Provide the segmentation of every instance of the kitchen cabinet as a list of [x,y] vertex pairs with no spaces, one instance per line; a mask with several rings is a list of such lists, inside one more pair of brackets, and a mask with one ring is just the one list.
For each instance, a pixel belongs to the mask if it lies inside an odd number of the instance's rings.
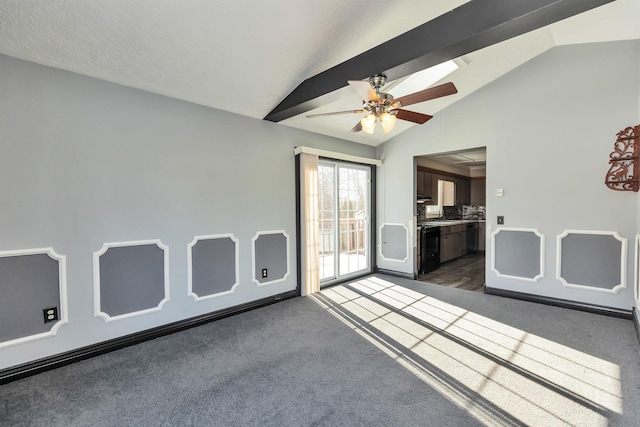
[[439,204],[439,178],[436,174],[432,174],[431,190],[432,192],[432,204],[436,205]]
[[440,262],[445,262],[457,258],[466,254],[467,252],[466,228],[465,224],[446,226],[441,227],[441,237],[440,258]]
[[[443,202],[443,206],[464,205],[471,205],[471,189],[472,183],[470,179],[461,177],[456,177],[429,172],[418,169],[416,175],[416,192],[418,196],[428,196],[432,198],[430,202],[424,202],[427,204],[438,204],[439,194],[439,181],[445,181],[442,198]],[[481,185],[480,187],[485,188]]]
[[424,184],[424,176],[427,172],[422,171],[418,170],[416,174],[416,190],[417,196],[425,195]]
[[485,206],[486,202],[486,178],[475,178],[471,180],[471,205],[476,206]]
[[443,263],[448,261],[454,258],[453,253],[453,240],[452,234],[442,234],[441,239],[440,262]]
[[426,195],[431,197],[431,201],[427,201],[426,203],[428,204],[432,204],[437,203],[437,190],[435,194],[433,191],[432,182],[432,173],[426,172],[425,171],[423,178],[423,182],[425,194]]
[[416,183],[417,193],[418,196],[422,196],[431,197],[431,201],[425,201],[426,204],[437,204],[437,184],[435,194],[433,191],[433,174],[429,172],[418,170],[417,173]]
[[478,249],[480,251],[485,251],[486,233],[486,223],[484,222],[480,222],[478,223],[479,227],[478,236],[479,240]]
[[459,178],[455,178],[455,205],[471,205],[471,181],[468,179]]

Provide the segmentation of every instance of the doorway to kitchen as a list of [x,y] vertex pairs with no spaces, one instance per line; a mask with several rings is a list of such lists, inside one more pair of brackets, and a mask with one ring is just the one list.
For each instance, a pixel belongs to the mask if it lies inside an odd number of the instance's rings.
[[480,252],[472,254],[468,254],[456,259],[441,264],[439,269],[418,276],[418,280],[435,284],[478,292],[483,292],[484,288],[485,266],[485,254]]
[[319,265],[321,286],[327,284],[366,273],[371,271],[370,255],[371,245],[370,238],[371,168],[366,166],[336,161],[320,160],[318,164],[318,178],[319,240],[320,254]]
[[416,216],[417,220],[416,261],[416,277],[421,281],[474,291],[483,291],[485,279],[486,205],[486,148],[481,147],[475,149],[416,157]]

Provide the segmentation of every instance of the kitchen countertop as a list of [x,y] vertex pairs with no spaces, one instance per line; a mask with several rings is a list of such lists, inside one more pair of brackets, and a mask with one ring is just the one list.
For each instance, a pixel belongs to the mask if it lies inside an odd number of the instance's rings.
[[467,219],[465,220],[440,220],[430,221],[418,223],[418,226],[425,227],[439,227],[444,226],[457,225],[469,223],[486,222],[486,220],[482,219]]

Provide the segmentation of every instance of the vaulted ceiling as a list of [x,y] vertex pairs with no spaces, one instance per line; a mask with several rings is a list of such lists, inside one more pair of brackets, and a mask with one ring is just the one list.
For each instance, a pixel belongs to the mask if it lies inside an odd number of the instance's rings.
[[[304,82],[425,23],[434,23],[461,6],[471,10],[469,0],[442,0],[435,2],[419,0],[234,0],[116,0],[94,1],[68,0],[1,0],[0,5],[0,53],[257,119],[263,119]],[[640,1],[557,0],[540,2],[562,10],[555,3],[604,5],[503,41],[495,39],[452,58],[461,67],[442,81],[454,81],[459,94],[410,106],[412,110],[432,115],[548,49],[559,45],[633,39],[640,39]],[[360,97],[348,87],[346,81],[364,76],[343,75],[343,87],[332,88],[309,107],[277,121],[284,125],[375,146],[415,125],[401,120],[390,134],[348,133],[360,117],[356,115],[335,116],[319,119],[306,119],[305,114],[356,109],[363,103]],[[524,4],[533,0],[470,0],[475,4]],[[513,24],[507,19],[500,28]]]

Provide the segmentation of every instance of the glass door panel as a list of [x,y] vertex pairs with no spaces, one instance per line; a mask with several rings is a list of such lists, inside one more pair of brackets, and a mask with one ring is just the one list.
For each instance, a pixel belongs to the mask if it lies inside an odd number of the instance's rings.
[[367,214],[366,205],[368,182],[368,170],[363,170],[343,167],[339,167],[340,192],[339,196],[340,216],[340,275],[347,275],[365,269],[367,264],[366,259],[366,226]]
[[334,201],[335,197],[334,184],[335,167],[333,165],[319,164],[318,169],[319,193],[319,218],[320,274],[320,280],[335,278],[335,222],[334,217],[335,205]]

